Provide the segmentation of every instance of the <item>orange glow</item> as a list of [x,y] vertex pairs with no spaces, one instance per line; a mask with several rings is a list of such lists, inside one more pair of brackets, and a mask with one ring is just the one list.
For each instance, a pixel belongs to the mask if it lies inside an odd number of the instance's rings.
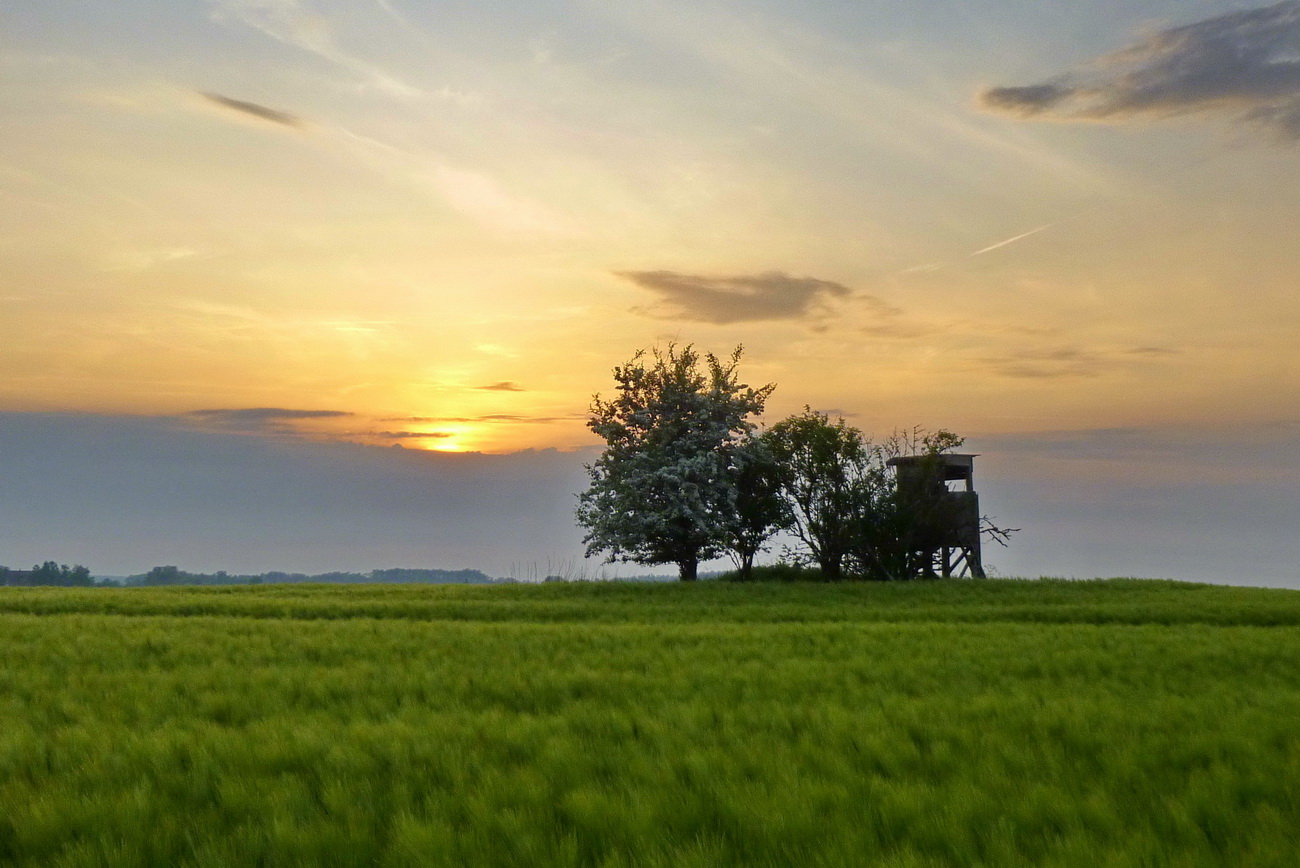
[[[84,5],[84,34],[54,13],[22,15],[0,49],[0,112],[13,130],[0,143],[0,410],[159,415],[218,430],[447,452],[573,449],[598,444],[583,422],[593,392],[611,393],[611,370],[639,348],[675,341],[722,354],[743,343],[749,383],[777,382],[768,421],[809,406],[835,411],[877,437],[912,423],[977,433],[1166,425],[1266,425],[1289,420],[1300,397],[1294,340],[1300,318],[1296,151],[1265,140],[1219,149],[1215,125],[1136,126],[1125,136],[1102,124],[1040,125],[980,108],[976,89],[1034,74],[976,40],[949,52],[947,28],[926,34],[912,15],[882,16],[868,33],[844,32],[793,4],[760,21],[715,3],[668,13],[603,10],[586,23],[610,45],[632,40],[716,64],[720,74],[661,79],[645,61],[557,65],[539,50],[535,74],[519,75],[515,47],[535,38],[504,17],[481,54],[429,63],[415,8],[401,20],[373,4],[228,1],[189,5],[185,27],[160,28],[149,3]],[[1139,3],[1074,50],[1098,58],[1138,38]],[[915,41],[928,62],[879,74],[892,47]],[[576,106],[626,106],[626,111],[587,114]],[[115,60],[112,75],[78,55]],[[329,74],[327,88],[296,85]],[[885,53],[868,61],[863,38]]]
[[425,434],[427,438],[416,437],[412,442],[420,449],[428,451],[458,453],[474,451],[479,439],[475,436],[478,432],[474,426],[458,424],[440,426],[431,429],[413,430],[413,434]]

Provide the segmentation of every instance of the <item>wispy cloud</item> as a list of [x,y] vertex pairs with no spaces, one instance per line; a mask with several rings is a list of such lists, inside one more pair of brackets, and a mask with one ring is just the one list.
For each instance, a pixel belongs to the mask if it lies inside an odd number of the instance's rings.
[[[1082,162],[1017,131],[993,128],[946,99],[926,99],[916,87],[902,87],[889,83],[886,76],[873,75],[842,63],[828,63],[824,46],[824,36],[803,28],[808,16],[774,19],[718,4],[690,4],[669,15],[660,14],[653,5],[604,4],[618,9],[646,30],[676,41],[697,60],[714,66],[768,96],[782,95],[840,125],[864,145],[929,163],[936,172],[968,184],[973,180],[964,159],[954,159],[955,153],[991,155],[1090,191],[1119,189],[1115,176],[1092,162]],[[857,54],[863,47],[860,42],[845,48]],[[950,143],[961,143],[959,151],[951,150]],[[728,38],[720,41],[715,34],[726,32]],[[779,28],[766,23],[779,19]]]
[[157,249],[127,249],[115,251],[108,256],[102,268],[106,272],[123,271],[142,271],[193,257],[199,254],[198,250],[187,247],[176,247]]
[[[213,17],[220,22],[235,21],[251,27],[282,43],[312,53],[357,75],[366,86],[392,96],[410,98],[424,96],[423,90],[346,51],[338,45],[330,17],[313,10],[309,0],[209,0],[214,9]],[[381,3],[391,15],[395,10]]]
[[[1225,486],[1224,493],[1244,484],[1254,488],[1246,497],[1251,504],[1267,503],[1270,491],[1284,493],[1285,516],[1294,515],[1300,481],[1300,466],[1292,459],[1300,445],[1300,428],[1263,424],[1200,425],[1187,423],[1164,426],[1123,427],[988,434],[974,438],[974,450],[984,454],[1002,483],[1018,478],[1042,487],[1042,480],[1050,477],[1079,497],[1090,487],[1105,480],[1126,487],[1173,486],[1160,495],[1184,514],[1190,502],[1212,503],[1211,486]],[[1108,512],[1123,508],[1126,497],[1112,489],[1106,494],[1104,509]],[[1215,507],[1222,515],[1235,510]],[[1187,468],[1195,468],[1194,478],[1188,477]]]
[[753,275],[723,276],[702,276],[663,270],[650,271],[620,271],[615,274],[657,294],[667,306],[656,313],[662,316],[715,324],[798,319],[812,313],[816,306],[831,299],[843,299],[852,295],[850,288],[835,282],[809,277],[795,277],[776,271]]
[[297,115],[282,110],[270,108],[254,102],[237,99],[210,92],[199,92],[200,96],[217,106],[238,114],[274,124],[296,129],[301,129],[304,125],[303,119]]
[[496,383],[474,387],[478,390],[485,391],[520,392],[527,391],[513,381],[502,381]]
[[1027,118],[1118,122],[1136,118],[1205,114],[1227,115],[1240,122],[1258,126],[1284,141],[1300,141],[1300,0],[1286,0],[1267,7],[1231,12],[1188,25],[1155,31],[1122,50],[1049,81],[1022,86],[994,87],[979,95],[985,109]]
[[986,358],[982,361],[984,366],[1003,376],[1022,379],[1088,378],[1097,376],[1110,366],[1110,361],[1100,353],[1076,348],[1032,349],[1012,351],[1004,355]]
[[861,333],[872,338],[906,341],[935,336],[951,330],[950,325],[918,320],[893,317],[862,327]]
[[1176,355],[1179,351],[1166,347],[1145,346],[1133,348],[1107,349],[1092,349],[1076,347],[1055,347],[1018,349],[978,359],[978,366],[995,374],[1016,379],[1071,379],[1096,377],[1123,368],[1151,362],[1158,358]]
[[377,6],[387,15],[395,21],[407,27],[412,26],[408,18],[403,14],[388,0],[375,0]]
[[579,234],[563,217],[541,203],[516,195],[508,190],[495,178],[484,173],[443,164],[424,176],[430,184],[451,207],[485,226],[513,233],[564,236]]
[[310,410],[270,407],[228,409],[201,409],[182,414],[182,419],[205,426],[247,433],[295,433],[295,423],[341,419],[355,416],[352,412],[333,410]]
[[451,432],[427,432],[380,430],[368,430],[362,431],[350,432],[351,436],[397,440],[412,439],[422,440],[431,439],[446,439],[456,436]]
[[582,414],[571,414],[540,416],[517,414],[486,414],[473,416],[424,416],[390,417],[377,420],[383,422],[417,424],[436,424],[445,423],[474,424],[543,423],[570,421],[587,418]]
[[372,170],[402,185],[429,193],[444,205],[484,227],[506,234],[569,238],[585,236],[586,230],[549,205],[517,191],[494,174],[453,164],[438,152],[397,145],[340,126],[322,125],[321,130],[354,158]]
[[927,274],[939,271],[946,267],[946,263],[938,262],[932,262],[909,267],[896,272],[897,276],[902,276],[916,274]]
[[[392,320],[365,320],[340,317],[309,316],[276,312],[250,307],[214,303],[203,299],[178,299],[170,306],[179,322],[208,334],[245,336],[282,343],[300,344],[305,340],[337,339],[344,347],[359,350],[382,339],[383,334],[392,324]],[[169,318],[158,327],[171,331],[177,326],[176,319]]]

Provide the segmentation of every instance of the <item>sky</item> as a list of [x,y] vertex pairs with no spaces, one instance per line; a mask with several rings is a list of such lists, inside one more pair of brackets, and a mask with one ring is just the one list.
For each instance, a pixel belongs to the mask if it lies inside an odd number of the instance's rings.
[[[101,572],[137,572],[168,559],[191,569],[361,569],[398,565],[489,569],[580,553],[571,507],[596,440],[584,426],[591,394],[612,388],[611,369],[640,348],[674,341],[721,353],[744,344],[743,374],[755,385],[776,382],[766,422],[810,406],[841,415],[873,437],[920,424],[968,436],[986,510],[1023,531],[988,559],[1013,574],[1140,574],[1299,584],[1300,296],[1300,3],[928,0],[470,3],[403,0],[118,0],[112,4],[55,0],[0,8],[0,563],[79,558]],[[291,491],[355,491],[325,518],[309,495],[262,496],[269,473]],[[402,508],[361,510],[394,487]],[[424,509],[438,511],[443,532],[420,534]],[[309,533],[312,515],[356,532]],[[110,500],[109,514],[70,505]]]

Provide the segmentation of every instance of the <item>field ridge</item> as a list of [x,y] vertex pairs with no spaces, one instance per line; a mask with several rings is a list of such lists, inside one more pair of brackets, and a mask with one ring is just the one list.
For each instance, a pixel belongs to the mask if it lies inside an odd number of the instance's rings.
[[306,620],[369,618],[426,621],[662,623],[666,622],[803,623],[878,622],[1160,624],[1284,627],[1300,627],[1300,593],[1286,589],[1236,587],[1142,579],[1076,580],[995,580],[900,583],[783,584],[586,582],[484,586],[448,585],[288,585],[140,588],[0,588],[0,613],[40,615],[197,616]]

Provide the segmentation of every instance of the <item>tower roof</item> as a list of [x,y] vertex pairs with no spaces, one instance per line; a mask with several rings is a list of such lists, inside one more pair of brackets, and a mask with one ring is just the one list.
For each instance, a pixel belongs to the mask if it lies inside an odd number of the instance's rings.
[[928,462],[935,461],[943,468],[943,480],[948,481],[970,479],[973,474],[973,460],[979,453],[941,453],[937,455],[917,455],[899,456],[890,459],[885,463],[889,466],[907,470],[921,467]]

